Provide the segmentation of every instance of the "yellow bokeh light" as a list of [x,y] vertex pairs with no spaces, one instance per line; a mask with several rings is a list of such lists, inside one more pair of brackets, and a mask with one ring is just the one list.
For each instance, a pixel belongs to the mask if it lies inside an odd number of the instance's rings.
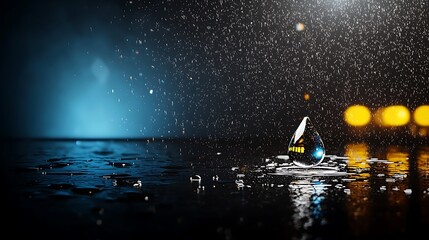
[[364,126],[368,124],[370,122],[371,118],[371,113],[369,109],[365,106],[361,105],[355,105],[348,107],[344,113],[344,119],[346,123],[352,126]]
[[304,95],[304,99],[305,101],[309,101],[310,99],[310,94],[306,93]]
[[429,126],[429,105],[422,105],[415,109],[413,116],[416,123],[421,126]]
[[387,126],[401,126],[405,125],[409,122],[410,118],[410,113],[408,109],[404,106],[400,105],[393,105],[395,106],[390,106],[383,109],[381,113],[381,119],[382,125]]

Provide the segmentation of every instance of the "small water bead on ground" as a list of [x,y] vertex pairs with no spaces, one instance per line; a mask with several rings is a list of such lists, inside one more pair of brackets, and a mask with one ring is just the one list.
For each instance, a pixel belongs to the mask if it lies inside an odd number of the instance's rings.
[[201,176],[199,175],[194,175],[190,177],[190,181],[192,182],[196,182],[201,183]]
[[313,167],[319,164],[323,161],[325,154],[325,148],[322,140],[319,134],[313,125],[308,117],[304,117],[300,124],[293,135],[289,144],[288,149],[288,155],[290,160],[295,164],[300,167],[308,168]]

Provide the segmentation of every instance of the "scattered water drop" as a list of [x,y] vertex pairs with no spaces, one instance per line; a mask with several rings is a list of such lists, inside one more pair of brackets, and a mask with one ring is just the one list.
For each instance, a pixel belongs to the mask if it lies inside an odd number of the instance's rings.
[[244,188],[244,181],[241,179],[237,180],[235,182],[237,186],[237,188],[241,189]]
[[107,164],[117,168],[128,168],[133,167],[134,164],[133,163],[119,162],[109,162],[109,164]]
[[191,176],[190,179],[191,182],[196,182],[201,183],[201,176],[199,175],[193,175],[195,176]]
[[141,180],[138,180],[137,182],[133,184],[133,186],[138,188],[142,187],[142,183]]
[[276,158],[287,161],[288,160],[290,159],[288,155],[279,155],[277,156],[276,157]]
[[412,189],[405,189],[404,192],[406,195],[411,195],[412,193]]
[[302,121],[293,135],[288,147],[288,155],[291,161],[298,166],[306,168],[313,167],[321,163],[324,158],[325,154],[325,150],[324,145],[320,136],[313,125],[308,117],[304,117]]

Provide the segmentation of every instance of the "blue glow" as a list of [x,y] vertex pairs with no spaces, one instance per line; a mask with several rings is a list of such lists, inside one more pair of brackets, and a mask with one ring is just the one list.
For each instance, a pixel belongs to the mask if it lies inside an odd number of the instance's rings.
[[[85,11],[72,21],[68,18],[79,5],[67,4],[46,4],[42,5],[46,10],[28,12],[28,19],[40,19],[22,27],[16,27],[16,32],[4,41],[14,45],[18,38],[21,43],[19,48],[11,49],[10,65],[19,66],[7,76],[0,86],[2,98],[13,104],[1,109],[5,126],[5,134],[15,137],[82,138],[131,138],[174,137],[182,133],[182,126],[178,126],[176,113],[181,109],[166,76],[164,67],[153,62],[154,55],[138,55],[133,52],[138,36],[133,36],[118,23],[113,26],[103,18],[122,11],[113,5],[102,9],[92,6],[98,12]],[[44,15],[52,10],[61,14]]]
[[321,158],[322,157],[324,153],[323,149],[317,148],[316,147],[315,153],[314,151],[313,156],[317,158]]

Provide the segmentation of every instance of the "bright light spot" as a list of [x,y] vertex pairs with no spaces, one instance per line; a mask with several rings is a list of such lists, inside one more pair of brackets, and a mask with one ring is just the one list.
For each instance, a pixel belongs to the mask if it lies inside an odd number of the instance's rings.
[[356,126],[358,127],[367,125],[370,122],[371,118],[371,113],[369,109],[365,106],[361,105],[354,105],[349,107],[348,107],[344,113],[344,119],[346,123],[352,126]]
[[302,23],[297,23],[296,26],[296,30],[299,31],[303,31],[305,29],[305,25]]
[[322,157],[324,152],[323,153],[323,149],[320,149],[318,147],[314,153],[314,156],[318,158]]
[[310,99],[310,94],[306,93],[304,95],[304,99],[305,101],[309,101]]
[[153,94],[153,89],[152,89],[148,92],[151,94]]
[[416,123],[421,126],[429,126],[429,105],[422,105],[415,109],[413,116]]
[[395,106],[390,106],[383,109],[382,108],[381,117],[381,122],[383,126],[401,126],[405,125],[409,122],[410,118],[410,113],[408,109],[404,106],[398,105],[393,105]]

